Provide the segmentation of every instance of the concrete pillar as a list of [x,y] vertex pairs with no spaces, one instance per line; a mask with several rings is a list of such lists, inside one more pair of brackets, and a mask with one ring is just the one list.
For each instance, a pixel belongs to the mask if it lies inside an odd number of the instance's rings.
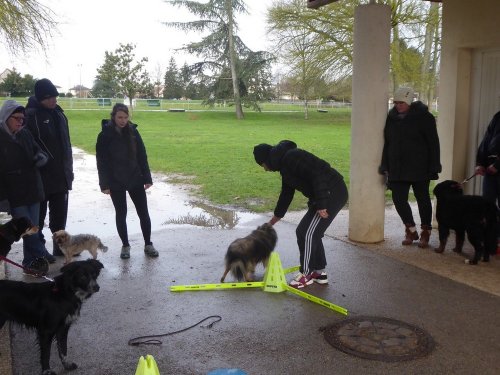
[[378,174],[378,167],[380,163],[383,146],[383,130],[388,109],[389,87],[390,41],[390,7],[386,5],[372,4],[358,6],[355,12],[354,33],[352,116],[351,123],[351,158],[350,181],[349,214],[349,239],[360,242],[369,243],[381,242],[384,238],[384,231],[385,189],[382,176]]

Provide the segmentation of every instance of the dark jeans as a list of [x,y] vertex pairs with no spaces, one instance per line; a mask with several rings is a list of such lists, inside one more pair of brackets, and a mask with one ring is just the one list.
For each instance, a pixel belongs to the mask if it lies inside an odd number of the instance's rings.
[[[143,186],[139,184],[139,186],[128,191],[130,197],[135,206],[138,215],[143,236],[146,245],[151,244],[150,238],[151,234],[151,222],[148,209],[146,193]],[[129,246],[126,218],[127,214],[127,209],[126,190],[111,190],[110,194],[116,213],[116,225],[119,236],[122,242],[123,246]]]
[[[497,173],[496,175],[492,175],[486,174],[483,179],[483,197],[494,204],[499,210],[500,196],[500,174]],[[497,229],[497,238],[500,238],[500,222]]]
[[325,252],[322,239],[326,230],[330,225],[338,213],[346,204],[348,197],[348,191],[344,181],[341,181],[334,186],[331,192],[331,197],[326,208],[328,213],[328,218],[321,218],[317,212],[317,208],[313,206],[309,208],[305,215],[297,226],[296,231],[297,241],[300,254],[300,271],[306,275],[313,271],[325,269],[326,263]]
[[[37,234],[28,235],[23,237],[23,259],[22,264],[25,266],[29,266],[31,262],[37,258],[41,257],[45,257],[48,253],[43,243],[40,239],[39,235]],[[13,218],[27,217],[33,222],[31,223],[36,223],[39,217],[39,202],[28,206],[11,207],[11,214]]]
[[432,205],[429,191],[430,181],[410,182],[403,182],[400,181],[396,182],[391,182],[390,187],[392,191],[392,199],[398,213],[404,224],[409,224],[415,227],[415,223],[411,208],[408,201],[410,187],[412,188],[416,199],[420,217],[421,225],[431,226],[432,218]]
[[[42,242],[45,243],[45,239],[42,232],[44,225],[47,212],[47,208],[49,211],[49,228],[52,233],[59,230],[64,230],[66,226],[68,210],[68,199],[69,193],[67,192],[60,192],[51,194],[46,196],[46,200],[40,203],[39,227],[40,229],[39,233]],[[62,255],[61,251],[56,243],[53,243],[53,255]]]

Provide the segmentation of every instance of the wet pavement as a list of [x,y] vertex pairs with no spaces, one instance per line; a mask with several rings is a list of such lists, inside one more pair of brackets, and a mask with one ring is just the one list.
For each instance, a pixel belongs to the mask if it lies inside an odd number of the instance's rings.
[[[69,355],[80,367],[71,374],[100,375],[117,375],[134,374],[140,356],[153,355],[162,374],[200,375],[219,368],[239,368],[252,375],[313,373],[338,374],[498,374],[500,370],[500,325],[498,321],[500,297],[493,292],[464,284],[467,278],[483,279],[484,284],[496,286],[500,261],[494,258],[490,264],[466,267],[461,258],[450,252],[440,255],[413,247],[402,250],[398,243],[402,234],[398,224],[386,226],[387,242],[376,245],[353,244],[346,239],[347,211],[343,211],[324,240],[328,265],[329,286],[313,285],[303,291],[346,308],[349,313],[347,317],[288,292],[276,293],[263,292],[260,288],[210,291],[170,292],[169,286],[217,283],[223,272],[223,257],[230,242],[247,234],[271,216],[236,212],[229,216],[230,225],[214,226],[167,223],[182,218],[206,218],[192,223],[222,222],[218,219],[211,220],[205,206],[182,203],[177,212],[173,201],[186,193],[186,203],[191,200],[187,190],[157,191],[160,184],[156,181],[148,196],[154,228],[152,239],[160,253],[160,258],[151,259],[144,256],[142,237],[138,228],[132,221],[136,215],[132,207],[129,211],[129,229],[132,249],[130,260],[119,259],[120,241],[115,233],[113,211],[109,198],[98,191],[96,180],[82,182],[96,190],[94,194],[80,195],[79,181],[72,192],[68,231],[75,233],[90,232],[99,236],[109,248],[108,253],[98,255],[105,267],[99,279],[100,291],[84,303],[80,317],[69,333]],[[370,360],[351,355],[334,348],[323,337],[324,328],[349,318],[362,317],[391,318],[419,327],[432,336],[436,346],[431,354],[419,359],[397,362]],[[15,326],[12,330],[12,373],[16,375],[39,374],[38,350],[34,333]],[[279,238],[277,248],[284,268],[297,265],[298,253],[295,237],[296,220],[301,215],[292,213],[275,226]],[[219,315],[223,319],[210,328],[197,326],[184,332],[161,338],[162,346],[129,346],[127,341],[136,336],[162,334],[183,329],[211,315]],[[442,276],[431,267],[447,261],[450,273],[464,275],[461,282]],[[51,364],[56,373],[65,373],[53,346]],[[17,268],[7,265],[7,278],[27,280]],[[13,260],[20,260],[20,244],[16,244],[10,255]],[[408,264],[408,258],[431,259],[427,264]],[[50,270],[55,276],[62,262],[61,258]],[[0,345],[0,362],[7,362],[4,349]],[[264,270],[259,266],[256,277],[262,279]],[[90,256],[85,251],[81,258]]]

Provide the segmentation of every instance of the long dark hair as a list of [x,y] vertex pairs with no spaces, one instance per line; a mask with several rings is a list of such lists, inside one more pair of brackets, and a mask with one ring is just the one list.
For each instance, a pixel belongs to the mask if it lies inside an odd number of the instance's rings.
[[[128,155],[130,159],[135,159],[137,152],[137,144],[135,135],[133,132],[130,121],[129,121],[125,127],[121,131],[123,136],[129,141],[127,142],[128,148]],[[116,114],[120,111],[125,113],[129,116],[129,109],[125,104],[121,103],[117,103],[112,107],[111,118],[112,123],[116,126],[115,119]]]

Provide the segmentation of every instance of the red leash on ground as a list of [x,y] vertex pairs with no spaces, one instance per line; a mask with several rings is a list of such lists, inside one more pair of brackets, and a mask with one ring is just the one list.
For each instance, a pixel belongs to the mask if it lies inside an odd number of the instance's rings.
[[43,278],[49,281],[54,282],[54,280],[44,275],[38,273],[20,264],[9,259],[4,256],[0,255],[0,260],[2,260],[13,265],[18,267],[22,269],[27,273],[31,275],[36,277]]

